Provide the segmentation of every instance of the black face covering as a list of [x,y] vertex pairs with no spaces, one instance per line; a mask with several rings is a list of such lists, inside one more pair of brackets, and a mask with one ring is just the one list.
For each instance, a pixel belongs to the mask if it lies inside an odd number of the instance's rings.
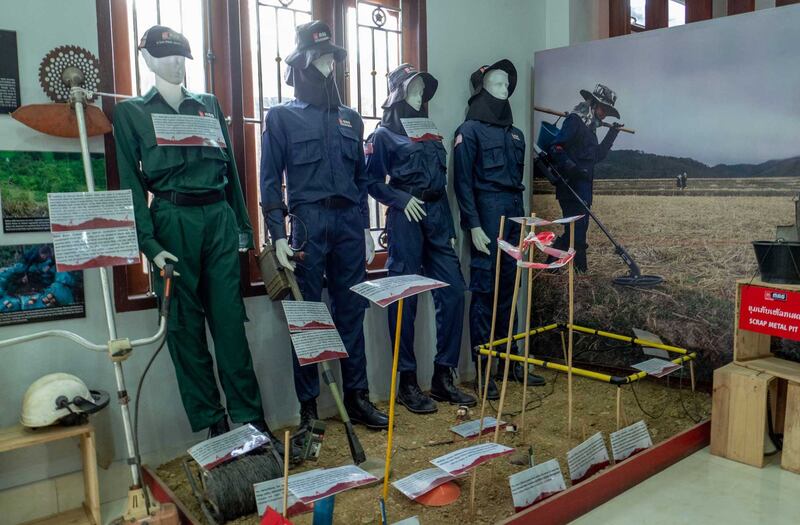
[[513,124],[513,119],[511,107],[508,99],[499,99],[493,96],[483,88],[478,95],[476,95],[469,106],[466,120],[477,120],[486,123],[505,127]]
[[381,121],[381,126],[388,128],[392,132],[402,135],[407,135],[401,121],[402,118],[424,118],[428,116],[427,109],[424,104],[418,112],[404,100],[402,100],[385,109]]
[[304,69],[298,69],[290,66],[287,70],[286,80],[287,84],[294,87],[296,99],[318,107],[327,108],[337,108],[340,104],[340,99],[334,73],[326,77],[315,67],[312,65]]

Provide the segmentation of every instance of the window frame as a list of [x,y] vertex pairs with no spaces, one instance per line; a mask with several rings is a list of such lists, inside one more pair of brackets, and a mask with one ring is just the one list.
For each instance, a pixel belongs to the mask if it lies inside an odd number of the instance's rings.
[[[230,149],[236,162],[250,219],[256,230],[263,227],[259,222],[259,168],[255,162],[255,152],[245,145],[253,141],[254,124],[245,122],[245,102],[253,97],[249,39],[247,19],[248,13],[242,9],[242,0],[207,0],[203,3],[206,39],[211,57],[203,49],[203,59],[207,61],[207,86],[217,97],[224,112],[232,120],[229,129],[232,144]],[[107,92],[131,93],[132,81],[131,75],[131,42],[127,22],[127,0],[95,0],[101,73],[101,90]],[[395,5],[402,1],[404,14],[402,21],[403,40],[402,58],[423,70],[427,68],[426,0],[369,0],[371,4]],[[152,293],[131,293],[131,289],[141,289],[148,280],[134,265],[114,267],[114,290],[116,311],[121,312],[149,309],[157,305]],[[314,17],[325,22],[331,27],[334,43],[346,48],[345,29],[347,4],[353,0],[312,0]],[[247,297],[267,294],[256,263],[257,248],[240,257],[242,296]],[[107,176],[109,189],[119,188],[114,139],[110,133],[104,137]],[[370,266],[368,276],[382,275],[386,254],[382,253]],[[116,102],[107,96],[102,102],[103,110],[110,119]],[[345,85],[345,68],[337,68],[337,83]]]
[[[630,0],[609,0],[609,36],[614,37],[656,29],[669,27],[669,0],[646,0],[645,9],[645,27],[631,25],[630,6]],[[711,19],[712,15],[713,0],[686,0],[684,6],[686,10],[685,19],[686,24],[693,22]]]

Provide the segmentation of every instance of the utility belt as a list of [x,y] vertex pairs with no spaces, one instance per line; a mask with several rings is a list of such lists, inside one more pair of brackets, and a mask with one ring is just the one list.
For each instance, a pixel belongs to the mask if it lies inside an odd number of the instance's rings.
[[390,185],[393,187],[402,191],[403,191],[424,202],[434,202],[438,201],[445,196],[446,193],[444,189],[440,190],[432,190],[428,189],[422,190],[410,186],[394,185]]
[[344,209],[349,208],[355,205],[350,199],[344,197],[338,196],[333,196],[314,202],[313,204],[324,207],[330,209]]
[[221,190],[216,190],[199,193],[185,193],[172,191],[162,192],[152,191],[153,195],[158,198],[168,201],[178,206],[185,206],[189,207],[198,206],[202,206],[216,203],[225,200],[225,192]]

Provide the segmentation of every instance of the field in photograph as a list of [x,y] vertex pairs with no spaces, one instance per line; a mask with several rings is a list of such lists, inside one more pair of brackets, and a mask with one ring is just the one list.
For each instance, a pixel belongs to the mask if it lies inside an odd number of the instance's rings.
[[[594,195],[642,195],[665,196],[688,196],[751,197],[792,196],[800,193],[800,177],[716,178],[693,178],[689,177],[686,188],[682,190],[677,189],[675,178],[636,179],[595,179],[594,184]],[[533,183],[533,194],[548,194],[554,192],[554,187],[544,180],[538,180]]]

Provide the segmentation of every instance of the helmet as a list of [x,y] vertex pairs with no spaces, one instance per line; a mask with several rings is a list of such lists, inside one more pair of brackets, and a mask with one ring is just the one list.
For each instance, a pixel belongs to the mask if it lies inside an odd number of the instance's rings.
[[41,427],[60,423],[66,425],[75,425],[85,423],[89,414],[94,413],[107,406],[109,399],[108,393],[100,391],[90,391],[84,383],[76,376],[64,373],[52,373],[44,376],[32,383],[24,395],[20,420],[23,426],[30,427]]

